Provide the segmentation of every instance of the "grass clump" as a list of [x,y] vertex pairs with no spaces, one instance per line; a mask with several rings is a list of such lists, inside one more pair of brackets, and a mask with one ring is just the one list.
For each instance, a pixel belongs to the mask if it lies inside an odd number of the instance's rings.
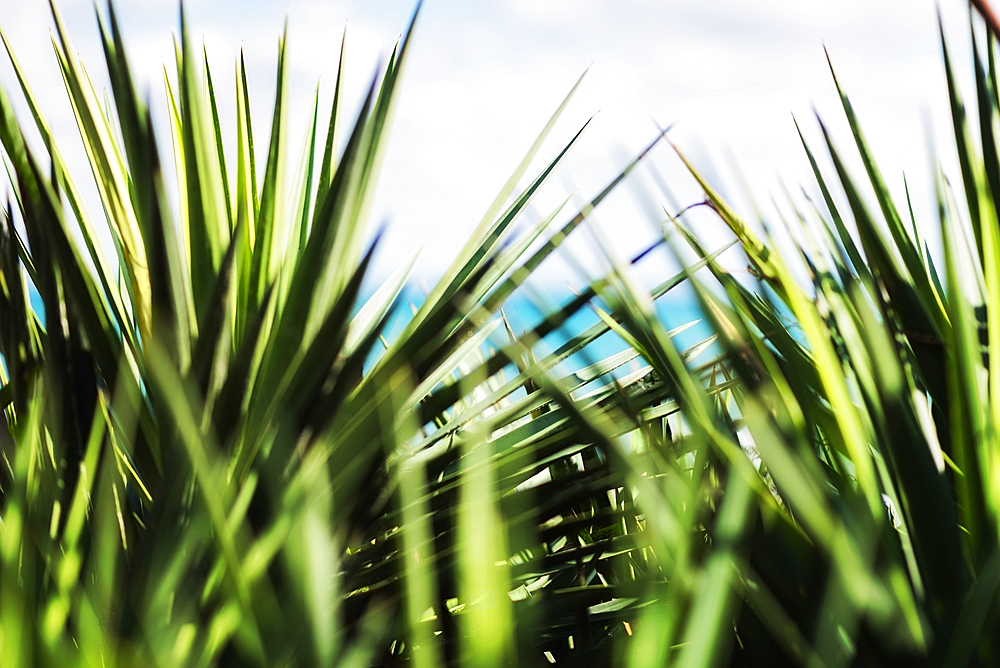
[[[3,452],[0,542],[0,661],[5,665],[659,665],[992,665],[997,661],[1000,510],[995,425],[1000,424],[1000,314],[991,297],[1000,287],[995,36],[973,49],[979,129],[970,126],[944,50],[962,180],[959,196],[942,174],[937,194],[944,260],[936,265],[909,208],[897,202],[875,164],[847,96],[840,94],[866,174],[857,180],[823,127],[834,174],[826,174],[803,139],[824,201],[790,204],[794,255],[780,256],[771,238],[758,236],[679,153],[735,241],[710,250],[678,220],[666,221],[662,243],[698,261],[646,291],[623,262],[517,336],[502,310],[530,276],[638,164],[645,152],[559,228],[560,207],[517,236],[514,223],[581,134],[577,131],[522,191],[517,188],[564,107],[558,109],[469,240],[396,339],[384,338],[407,280],[406,266],[367,297],[361,289],[375,250],[365,219],[408,53],[409,29],[372,85],[354,125],[343,124],[339,81],[327,122],[314,109],[302,169],[284,174],[286,100],[284,40],[279,45],[276,93],[264,165],[257,165],[243,58],[238,61],[235,155],[226,153],[208,59],[194,48],[182,16],[175,71],[165,79],[172,140],[156,139],[147,105],[137,94],[112,6],[98,20],[114,105],[102,106],[54,5],[55,50],[100,198],[101,212],[92,215],[10,50],[41,151],[0,89],[0,144],[14,198],[4,209],[0,243]],[[657,315],[656,301],[680,285],[692,286],[715,336],[685,351]],[[537,344],[589,307],[598,318],[548,353]],[[738,243],[758,281],[737,280],[717,258]],[[168,201],[161,147],[173,150],[179,202]],[[625,351],[595,360],[593,342],[607,335],[626,342]],[[573,354],[588,361],[563,378],[555,369]]]

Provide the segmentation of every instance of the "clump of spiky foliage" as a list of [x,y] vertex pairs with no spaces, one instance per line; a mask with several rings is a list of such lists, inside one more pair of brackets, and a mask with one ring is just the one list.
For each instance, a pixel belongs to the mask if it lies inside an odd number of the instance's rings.
[[[339,83],[325,132],[314,113],[303,170],[290,176],[281,172],[287,150],[284,43],[279,46],[277,90],[265,165],[257,169],[243,59],[237,67],[236,155],[225,154],[208,59],[194,49],[182,18],[175,77],[165,80],[180,206],[170,206],[149,111],[135,88],[111,4],[105,20],[98,16],[115,107],[103,108],[54,5],[55,51],[102,204],[97,217],[89,211],[11,49],[7,48],[43,150],[34,150],[4,91],[0,89],[0,142],[15,200],[3,209],[2,272],[4,467],[0,564],[0,660],[4,665],[137,664],[364,665],[371,661],[493,661],[563,652],[572,633],[579,651],[610,647],[600,636],[625,615],[616,604],[591,618],[592,593],[576,589],[621,556],[580,544],[620,544],[637,525],[624,470],[595,454],[585,456],[586,470],[574,473],[566,459],[581,452],[596,453],[572,400],[552,411],[553,386],[544,371],[609,329],[594,327],[528,369],[525,345],[550,332],[594,299],[598,285],[486,360],[481,348],[506,299],[586,216],[578,213],[545,243],[538,245],[558,210],[512,240],[513,222],[580,133],[522,191],[511,197],[562,108],[556,113],[460,254],[393,343],[380,339],[407,277],[406,267],[360,304],[359,290],[372,256],[364,223],[407,50],[405,37],[370,91],[339,155]],[[515,625],[511,600],[544,589],[553,596],[527,625]],[[546,505],[531,491],[503,497],[522,482],[552,468]],[[590,383],[638,356],[632,352],[579,372],[577,385]],[[593,410],[614,398],[605,392],[585,402]],[[31,308],[30,285],[37,289],[43,309]],[[113,252],[100,248],[101,235],[111,235]],[[624,177],[624,173],[590,204],[595,206]]]
[[[938,176],[937,210],[943,242],[943,267],[937,268],[907,199],[902,206],[879,171],[847,96],[837,87],[866,173],[863,182],[851,175],[825,126],[821,126],[836,178],[825,176],[805,138],[803,143],[824,201],[790,202],[787,228],[798,252],[788,258],[774,252],[774,240],[760,238],[689,164],[706,194],[706,201],[737,237],[760,283],[749,288],[715,262],[709,262],[710,280],[691,279],[718,335],[733,376],[731,427],[699,417],[703,400],[689,397],[685,413],[694,433],[724,459],[734,450],[734,432],[752,440],[772,489],[769,495],[736,455],[725,468],[730,485],[758,490],[754,504],[726,489],[717,520],[722,530],[729,508],[736,508],[739,531],[717,532],[709,562],[728,549],[731,557],[718,565],[744,600],[741,613],[714,617],[719,629],[736,619],[737,640],[732,659],[814,665],[994,665],[1000,657],[998,587],[1000,583],[1000,459],[996,441],[1000,420],[1000,215],[1000,175],[995,127],[1000,114],[995,57],[997,27],[987,4],[976,2],[988,27],[985,48],[972,31],[978,129],[974,131],[959,95],[948,50],[942,42],[961,178],[956,180],[964,208],[943,173]],[[682,230],[683,239],[701,255],[706,255],[696,237]],[[848,207],[838,207],[833,183],[841,189]],[[641,320],[625,326],[642,332]]]
[[[284,175],[284,44],[279,49],[277,92],[265,165],[257,170],[243,64],[237,68],[236,157],[225,154],[211,76],[182,23],[175,78],[166,82],[180,205],[169,203],[149,112],[136,94],[113,11],[100,23],[115,110],[101,106],[55,9],[56,52],[104,210],[91,217],[23,76],[20,82],[44,150],[36,153],[0,89],[0,142],[16,200],[4,209],[0,259],[4,415],[0,558],[0,661],[5,665],[342,665],[753,664],[846,665],[995,663],[999,572],[996,428],[1000,418],[1000,311],[992,303],[1000,281],[998,153],[993,129],[1000,110],[992,37],[985,63],[975,50],[979,141],[974,141],[946,59],[968,221],[958,215],[946,180],[939,180],[945,270],[936,270],[911,214],[896,205],[872,158],[846,96],[842,98],[878,209],[872,209],[823,130],[849,210],[840,210],[808,146],[824,202],[794,209],[799,256],[783,258],[757,236],[693,168],[710,206],[732,230],[761,283],[749,287],[728,273],[713,253],[683,227],[664,236],[695,250],[700,261],[649,291],[638,287],[621,264],[520,335],[499,336],[503,305],[639,161],[551,234],[558,209],[515,238],[514,222],[580,133],[520,193],[515,190],[563,107],[557,112],[452,265],[394,341],[380,340],[407,278],[405,267],[365,301],[359,291],[371,259],[365,220],[410,33],[371,90],[339,156],[339,86],[325,131],[314,111],[303,169]],[[656,313],[655,301],[683,282],[693,285],[718,338],[682,352]],[[556,365],[607,335],[625,340],[626,350],[557,379]],[[535,345],[588,306],[598,320],[546,354]],[[29,284],[37,289],[45,310],[30,307]],[[115,244],[111,255],[98,246],[105,231]]]

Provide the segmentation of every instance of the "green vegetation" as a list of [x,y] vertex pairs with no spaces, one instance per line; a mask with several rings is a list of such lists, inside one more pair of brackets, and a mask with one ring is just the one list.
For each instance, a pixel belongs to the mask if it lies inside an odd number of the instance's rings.
[[[563,109],[558,109],[459,255],[393,341],[384,337],[407,279],[406,266],[365,299],[361,289],[373,252],[365,222],[407,54],[409,30],[375,81],[352,128],[343,124],[339,88],[328,117],[314,110],[304,165],[284,174],[286,99],[283,44],[265,165],[256,165],[245,69],[238,63],[235,155],[225,153],[211,74],[182,21],[175,72],[166,78],[172,137],[155,141],[149,112],[136,91],[111,5],[100,24],[114,104],[102,105],[54,7],[56,52],[104,210],[89,213],[27,82],[20,80],[33,119],[15,119],[8,91],[0,90],[0,144],[14,199],[4,207],[0,241],[0,395],[7,428],[0,430],[0,665],[59,665],[464,665],[995,665],[1000,659],[1000,307],[1000,161],[996,133],[1000,122],[995,31],[974,43],[975,115],[967,115],[944,50],[961,175],[940,176],[937,197],[944,261],[937,268],[905,196],[889,193],[845,94],[841,96],[865,174],[850,174],[824,127],[834,173],[824,174],[804,140],[823,199],[804,209],[792,201],[786,229],[796,252],[781,257],[688,164],[710,207],[736,236],[757,281],[737,280],[715,260],[733,242],[709,249],[677,219],[665,221],[663,244],[696,262],[650,291],[639,288],[624,262],[519,336],[505,323],[503,305],[643,158],[642,154],[577,214],[554,211],[516,237],[513,223],[580,135],[576,133],[536,176],[526,173]],[[693,286],[715,337],[685,352],[656,315],[654,302],[679,285]],[[564,378],[553,371],[570,355],[587,353],[601,336],[620,337],[629,348]],[[587,308],[600,319],[548,355],[535,344]],[[172,147],[180,202],[168,201],[158,147]],[[45,309],[32,310],[29,285],[38,291]],[[103,254],[98,240],[109,233],[115,254]]]

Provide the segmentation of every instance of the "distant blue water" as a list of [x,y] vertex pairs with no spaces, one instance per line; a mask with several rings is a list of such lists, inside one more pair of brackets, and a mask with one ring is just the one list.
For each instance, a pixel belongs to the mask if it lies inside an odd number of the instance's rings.
[[40,320],[44,321],[45,315],[45,308],[40,295],[34,286],[28,281],[29,300],[31,308],[38,314]]
[[[680,286],[656,301],[656,312],[666,331],[697,321],[695,325],[675,336],[673,340],[678,350],[683,351],[703,341],[713,333],[700,311],[696,298],[687,286]],[[516,291],[504,305],[503,310],[515,334],[519,336],[537,326],[543,319],[544,313],[560,307],[574,297],[569,293],[544,295],[545,304],[538,304],[535,299]],[[624,350],[629,346],[615,332],[606,332],[581,351],[560,363],[555,370],[557,375],[564,376]],[[534,349],[536,360],[557,349],[573,336],[600,322],[592,309],[584,307],[557,329],[545,337]],[[423,299],[422,292],[409,286],[400,297],[401,303],[383,335],[390,342],[401,333],[412,316],[410,305],[419,306]],[[29,285],[31,306],[44,322],[45,310],[38,291]],[[486,346],[494,348],[507,343],[507,334],[501,325]],[[692,363],[696,365],[719,353],[719,349],[716,344]],[[606,311],[608,307],[602,302],[596,302]],[[381,350],[375,350],[369,364]],[[359,301],[363,303],[367,296]]]
[[[681,286],[656,301],[656,313],[666,332],[690,323],[697,323],[672,338],[675,346],[682,352],[710,337],[712,333],[711,327],[703,317],[694,294],[685,286]],[[544,319],[544,314],[560,308],[575,297],[568,293],[543,296],[544,304],[537,303],[538,299],[516,292],[503,304],[503,311],[516,337],[531,331]],[[608,331],[587,345],[584,349],[561,362],[555,369],[556,376],[565,376],[627,349],[629,345],[614,332]],[[592,309],[585,306],[558,328],[543,338],[533,349],[536,360],[556,350],[574,336],[583,332],[601,320]],[[390,322],[384,335],[391,343],[402,331],[411,318],[411,305],[419,307],[424,295],[411,287],[400,296],[401,303],[394,318]],[[499,326],[484,346],[484,352],[507,344],[508,338],[503,326]],[[692,363],[698,366],[720,352],[716,344],[707,350]],[[602,301],[595,303],[607,312],[609,308]]]

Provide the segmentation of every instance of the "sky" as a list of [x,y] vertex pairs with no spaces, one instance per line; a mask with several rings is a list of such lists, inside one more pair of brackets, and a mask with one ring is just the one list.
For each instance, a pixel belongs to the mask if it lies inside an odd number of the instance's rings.
[[[932,223],[932,146],[947,169],[955,162],[948,148],[949,118],[937,23],[938,3],[954,57],[962,65],[968,62],[968,7],[964,0],[714,0],[426,0],[419,15],[371,221],[389,225],[375,268],[383,276],[418,252],[417,275],[433,279],[462,245],[563,97],[585,71],[584,80],[540,156],[549,159],[593,116],[592,122],[546,190],[537,197],[524,223],[536,222],[569,196],[573,198],[558,223],[567,219],[665,126],[671,126],[670,137],[748,216],[751,210],[740,194],[740,178],[763,207],[812,180],[792,119],[794,114],[808,140],[821,149],[817,112],[845,150],[851,143],[824,52],[826,48],[840,81],[850,96],[891,188],[902,194],[902,173],[907,173],[917,214]],[[258,120],[270,113],[278,38],[287,18],[291,85],[293,146],[300,146],[318,80],[322,105],[329,105],[342,35],[346,27],[345,99],[358,103],[381,57],[384,61],[414,9],[415,0],[187,0],[191,35],[203,36],[211,61],[222,115],[235,115],[233,66],[240,47],[245,50],[253,108]],[[546,268],[542,277],[572,282],[565,276],[595,271],[605,250],[626,258],[655,237],[665,208],[695,203],[701,197],[668,145],[661,143],[637,177],[594,214],[594,230],[577,233],[570,250],[583,269],[567,261]],[[71,164],[86,164],[47,36],[52,23],[44,0],[0,0],[0,24],[20,59]],[[178,15],[176,0],[118,0],[116,4],[133,67],[153,99],[164,156],[169,134],[162,115],[162,66],[171,62]],[[105,75],[91,0],[59,0],[59,7],[95,83],[102,87]],[[709,220],[694,218],[692,223],[712,247],[727,240]],[[15,99],[19,94],[8,62],[0,58],[0,82]],[[669,198],[656,183],[669,186]]]

